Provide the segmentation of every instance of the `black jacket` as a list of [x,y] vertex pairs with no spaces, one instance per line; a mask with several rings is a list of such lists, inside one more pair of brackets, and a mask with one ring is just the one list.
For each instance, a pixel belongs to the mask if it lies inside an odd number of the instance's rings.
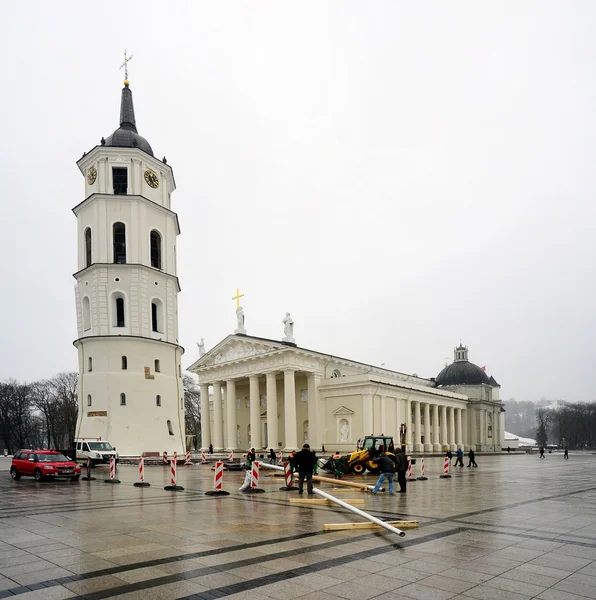
[[377,460],[378,465],[381,473],[395,473],[396,469],[396,465],[392,459],[384,453],[381,453]]
[[294,462],[299,472],[308,473],[312,473],[314,465],[316,464],[317,460],[316,454],[309,450],[303,449],[296,453],[294,458]]
[[406,455],[402,452],[398,452],[396,455],[397,471],[400,472],[406,472],[408,467],[408,461]]

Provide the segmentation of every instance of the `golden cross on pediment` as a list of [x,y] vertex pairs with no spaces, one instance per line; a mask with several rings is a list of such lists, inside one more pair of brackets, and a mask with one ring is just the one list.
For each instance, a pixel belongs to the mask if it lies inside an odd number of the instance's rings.
[[237,306],[238,309],[240,306],[240,298],[245,296],[243,295],[245,294],[240,294],[240,292],[238,288],[237,288],[236,292],[236,296],[233,297],[232,300],[236,300]]

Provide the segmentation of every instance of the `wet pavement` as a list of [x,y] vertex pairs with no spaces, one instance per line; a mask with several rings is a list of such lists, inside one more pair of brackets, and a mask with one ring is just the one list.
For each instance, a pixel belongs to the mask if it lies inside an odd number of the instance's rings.
[[[322,524],[362,521],[342,508],[289,504],[296,492],[279,491],[283,479],[261,476],[262,494],[244,495],[237,491],[245,475],[241,472],[225,472],[224,487],[231,495],[222,498],[204,495],[213,487],[213,472],[209,466],[178,467],[178,483],[186,489],[180,492],[165,492],[170,470],[162,466],[145,467],[149,488],[134,488],[138,470],[133,465],[118,468],[119,485],[106,485],[107,467],[93,469],[96,482],[36,482],[32,479],[11,480],[8,471],[10,459],[0,457],[0,598],[59,600],[63,598],[170,599],[256,598],[285,600],[390,599],[437,599],[564,600],[596,598],[596,454],[572,454],[567,462],[557,453],[540,460],[537,456],[477,456],[479,469],[457,468],[450,479],[440,479],[442,458],[426,459],[427,481],[410,482],[407,495],[363,494],[357,490],[335,491],[327,483],[320,487],[344,500],[366,499],[359,507],[384,520],[420,520],[420,529],[408,530],[404,539],[387,532],[358,530],[323,533]],[[369,476],[364,479],[373,484],[377,477]]]

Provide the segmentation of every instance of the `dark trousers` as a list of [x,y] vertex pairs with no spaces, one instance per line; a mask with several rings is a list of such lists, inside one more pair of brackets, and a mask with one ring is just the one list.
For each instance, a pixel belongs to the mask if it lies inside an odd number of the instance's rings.
[[406,472],[404,471],[398,471],[397,474],[397,481],[399,485],[401,493],[406,493]]
[[304,481],[306,478],[307,486],[307,490],[308,494],[313,494],[312,472],[299,472],[299,476],[298,491],[299,493],[303,493],[303,487]]
[[472,467],[471,466],[475,467],[479,466],[476,463],[475,459],[469,458],[469,462],[468,467]]

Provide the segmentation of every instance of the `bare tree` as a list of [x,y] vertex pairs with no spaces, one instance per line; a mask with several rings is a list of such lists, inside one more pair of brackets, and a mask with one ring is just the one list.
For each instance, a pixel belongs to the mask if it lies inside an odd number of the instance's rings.
[[200,390],[195,379],[190,375],[184,372],[183,379],[185,414],[185,418],[186,434],[195,436],[192,439],[192,444],[196,450],[201,447],[201,428],[200,405]]

